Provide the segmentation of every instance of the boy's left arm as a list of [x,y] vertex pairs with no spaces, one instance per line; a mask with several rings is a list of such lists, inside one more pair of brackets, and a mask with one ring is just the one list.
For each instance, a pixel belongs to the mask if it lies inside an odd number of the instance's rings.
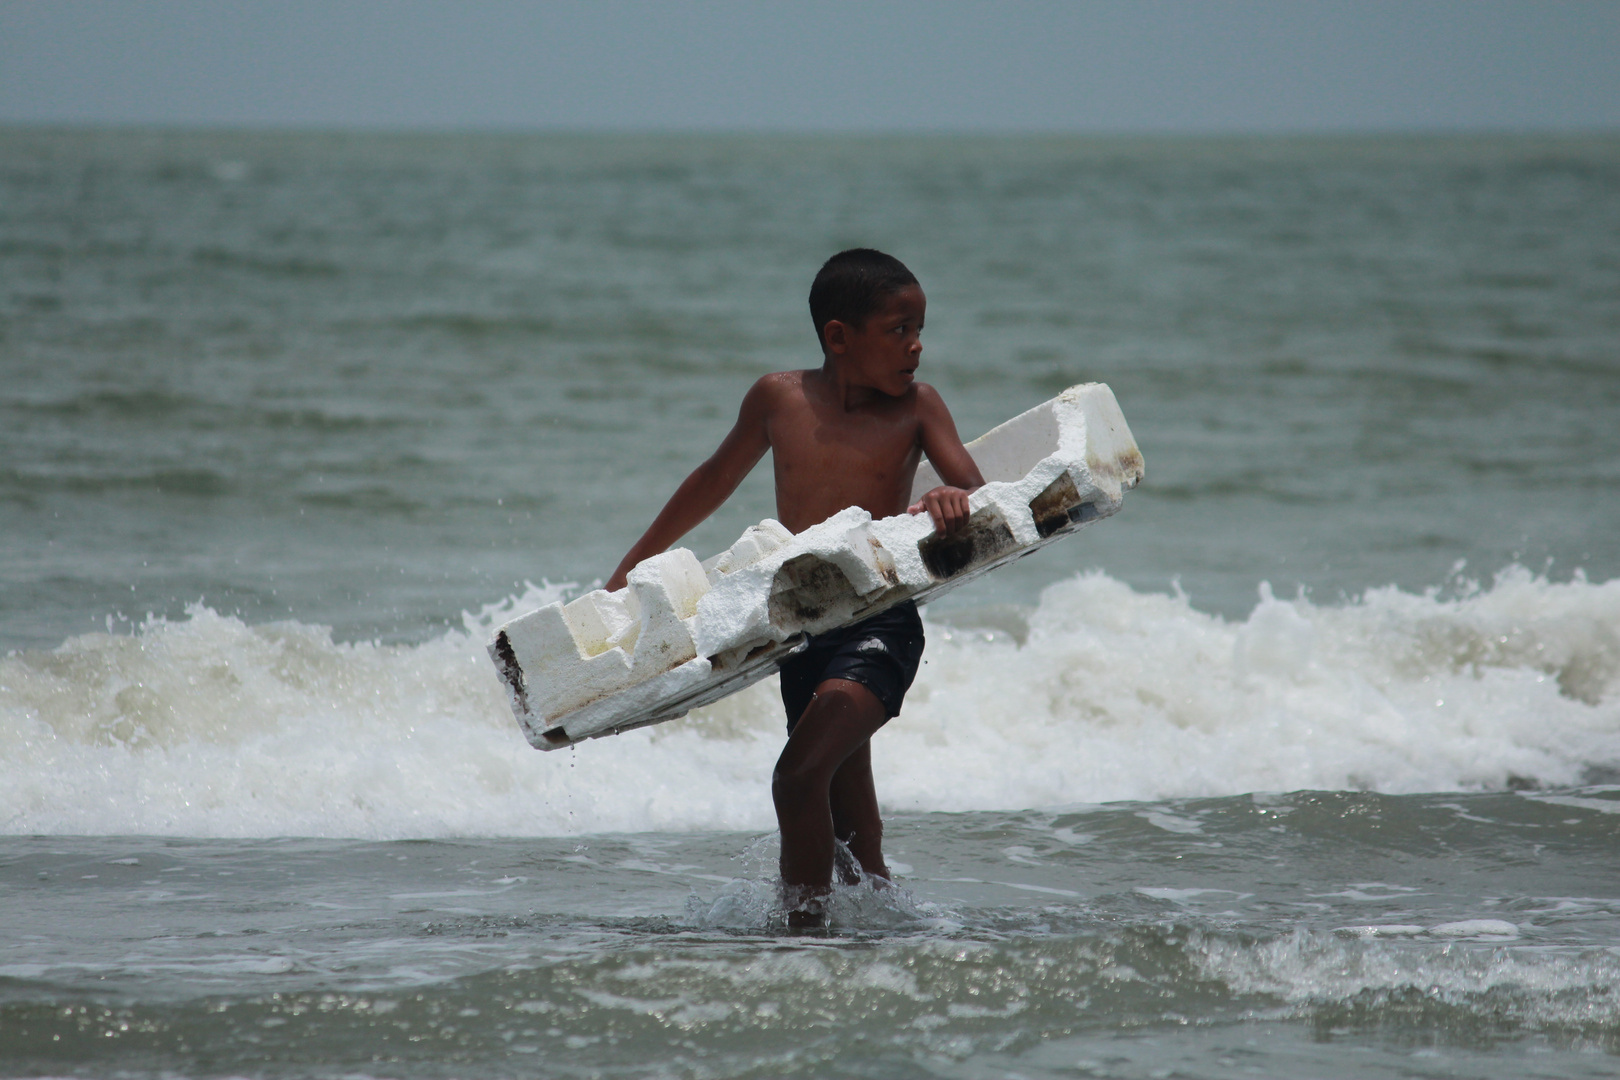
[[907,509],[910,514],[929,513],[939,534],[956,532],[965,526],[969,516],[968,495],[984,484],[982,474],[960,439],[953,419],[938,392],[926,384],[917,384],[917,402],[922,450],[944,483],[931,490]]

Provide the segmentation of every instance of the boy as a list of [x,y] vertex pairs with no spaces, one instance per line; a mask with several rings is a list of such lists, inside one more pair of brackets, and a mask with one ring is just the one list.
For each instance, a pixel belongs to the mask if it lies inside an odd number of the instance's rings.
[[[940,534],[961,530],[968,518],[968,494],[984,482],[937,391],[914,380],[927,299],[914,276],[897,259],[872,249],[851,249],[829,258],[815,279],[808,302],[825,359],[820,369],[774,373],[760,378],[745,395],[736,424],[715,453],[687,478],[606,583],[609,590],[621,589],[635,563],[663,551],[720,506],[769,448],[773,454],[778,520],[796,533],[854,505],[876,518],[927,511]],[[922,657],[923,633],[915,605],[908,601],[860,623],[816,636],[781,668],[781,685],[790,736],[773,772],[772,793],[781,832],[781,868],[791,926],[822,926],[834,865],[834,837],[846,844],[862,869],[882,880],[890,876],[881,851],[881,826],[870,767],[869,738],[898,712]],[[908,507],[910,489],[922,453],[946,482]],[[860,880],[848,867],[841,876],[848,884]]]

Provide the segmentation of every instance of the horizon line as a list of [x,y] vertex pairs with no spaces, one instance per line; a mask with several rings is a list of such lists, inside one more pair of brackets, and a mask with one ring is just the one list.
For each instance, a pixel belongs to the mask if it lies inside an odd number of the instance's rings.
[[1223,128],[887,127],[818,127],[790,128],[759,126],[638,127],[610,125],[560,125],[556,126],[314,123],[290,123],[255,121],[181,121],[0,118],[0,131],[122,132],[139,133],[391,136],[618,137],[653,138],[956,138],[1147,139],[1200,140],[1410,138],[1431,139],[1493,137],[1620,137],[1620,126],[1552,125],[1467,125],[1451,127],[1384,127],[1340,126],[1313,128]]

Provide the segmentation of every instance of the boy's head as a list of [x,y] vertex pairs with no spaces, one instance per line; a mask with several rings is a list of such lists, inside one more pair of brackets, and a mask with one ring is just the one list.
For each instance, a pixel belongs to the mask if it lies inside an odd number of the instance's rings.
[[873,249],[857,248],[843,251],[829,258],[817,274],[809,294],[809,305],[819,344],[826,351],[825,331],[828,323],[835,320],[857,329],[891,297],[909,287],[918,285],[917,279],[898,259]]

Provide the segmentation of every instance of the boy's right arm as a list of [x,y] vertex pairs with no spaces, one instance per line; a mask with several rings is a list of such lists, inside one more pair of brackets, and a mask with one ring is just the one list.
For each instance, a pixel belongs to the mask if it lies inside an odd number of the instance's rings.
[[768,419],[772,389],[767,375],[755,383],[744,397],[736,423],[714,454],[695,469],[678,488],[644,534],[625,556],[604,587],[610,592],[625,587],[627,573],[640,561],[664,551],[721,506],[769,449]]
[[918,413],[921,424],[921,439],[923,451],[944,483],[924,494],[922,498],[907,508],[910,514],[929,513],[938,533],[942,535],[959,531],[966,526],[970,512],[968,495],[985,483],[980,470],[960,439],[953,419],[938,392],[925,383],[917,386]]

